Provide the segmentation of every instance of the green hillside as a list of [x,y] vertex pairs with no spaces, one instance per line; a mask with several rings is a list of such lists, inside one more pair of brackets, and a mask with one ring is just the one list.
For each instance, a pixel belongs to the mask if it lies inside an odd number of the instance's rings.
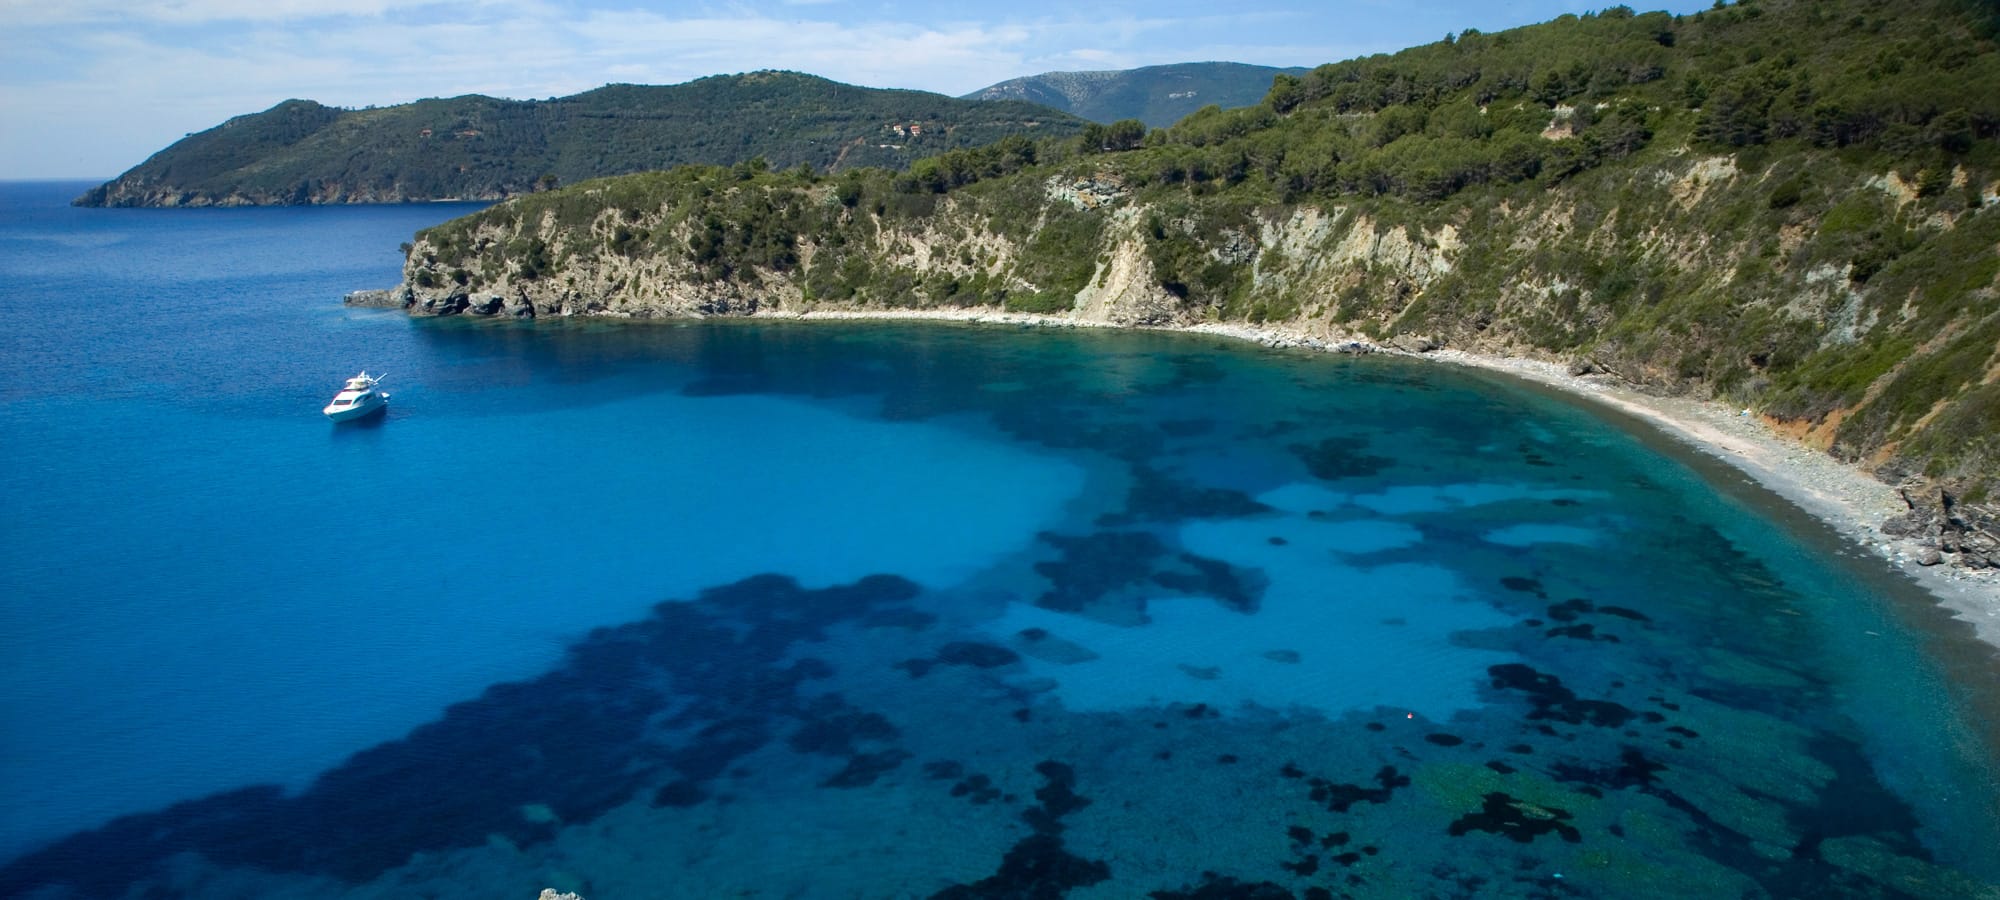
[[1890,479],[1922,474],[1980,500],[2000,489],[2000,10],[1991,0],[1926,0],[1890,7],[1863,0],[1755,0],[1682,17],[1623,8],[1326,66],[1277,81],[1258,106],[1201,112],[1166,130],[1097,126],[1079,140],[1006,141],[918,162],[905,173],[861,169],[830,176],[702,167],[585,184],[495,207],[420,234],[405,263],[407,298],[413,311],[667,316],[824,307],[992,306],[1127,323],[1264,322],[1327,337],[1359,334],[1390,344],[1431,337],[1451,346],[1568,361],[1659,390],[1727,399]]
[[572,96],[542,101],[516,101],[470,96],[359,110],[336,109],[297,99],[190,136],[76,201],[86,206],[162,206],[420,201],[446,198],[495,199],[594,177],[666,168],[687,163],[730,164],[760,155],[779,169],[804,164],[826,171],[873,165],[900,169],[914,159],[959,147],[987,144],[1007,134],[1073,135],[1084,123],[1067,115],[1019,102],[971,102],[918,91],[861,88],[796,73],[762,72],[706,78],[675,86],[612,85]]
[[1166,127],[1201,108],[1212,105],[1226,109],[1254,105],[1261,102],[1277,74],[1303,75],[1306,69],[1287,69],[1227,62],[1202,62],[1110,71],[1053,72],[1004,81],[964,96],[969,100],[1019,100],[1050,107],[1105,124],[1134,118],[1152,127]]

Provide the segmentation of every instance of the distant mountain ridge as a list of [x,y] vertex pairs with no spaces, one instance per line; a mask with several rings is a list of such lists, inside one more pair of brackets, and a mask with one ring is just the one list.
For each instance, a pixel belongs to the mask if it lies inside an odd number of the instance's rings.
[[1226,109],[1254,105],[1262,101],[1277,74],[1303,75],[1306,68],[1283,68],[1228,62],[1202,62],[1141,67],[1127,70],[1053,72],[1007,80],[963,96],[965,100],[1019,100],[1043,105],[1102,123],[1136,118],[1151,127],[1166,127],[1211,103]]
[[767,71],[715,76],[671,86],[611,85],[560,99],[515,101],[474,95],[366,109],[341,109],[294,99],[189,136],[75,201],[79,206],[220,206],[406,202],[446,199],[500,199],[597,177],[662,169],[689,163],[729,165],[760,157],[779,170],[804,163],[824,172],[866,166],[903,168],[915,159],[957,148],[985,145],[1014,133],[1034,137],[1074,135],[1087,123],[1073,116],[1019,101],[971,101],[920,91],[857,87],[799,73]]

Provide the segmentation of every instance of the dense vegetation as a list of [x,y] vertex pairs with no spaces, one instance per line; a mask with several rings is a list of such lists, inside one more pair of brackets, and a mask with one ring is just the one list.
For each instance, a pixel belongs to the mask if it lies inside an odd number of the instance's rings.
[[1764,412],[1842,457],[1878,466],[1886,478],[1921,473],[1981,498],[2000,490],[2000,8],[1990,0],[1923,0],[1890,8],[1865,0],[1746,0],[1685,17],[1615,8],[1497,34],[1462,33],[1440,43],[1277,77],[1262,103],[1238,110],[1204,108],[1166,130],[1123,121],[1068,139],[1019,139],[945,153],[899,172],[859,170],[830,175],[752,165],[686,169],[588,184],[499,206],[420,235],[405,272],[420,301],[448,312],[450,297],[508,296],[520,311],[635,315],[734,312],[766,307],[984,305],[1159,323],[1224,320],[1278,323],[1316,333],[1439,337],[1449,344],[1566,359],[1661,389],[1707,394]]
[[1204,62],[1142,67],[1130,70],[1054,72],[1008,80],[965,95],[965,99],[990,100],[1011,99],[1022,100],[1071,113],[1104,124],[1127,119],[1138,120],[1151,127],[1167,127],[1203,106],[1214,105],[1224,109],[1255,105],[1262,101],[1277,74],[1301,75],[1306,71],[1226,62]]
[[1072,135],[1085,124],[1070,116],[1020,102],[971,102],[923,92],[862,88],[795,73],[762,72],[706,78],[675,86],[612,85],[561,99],[518,101],[470,96],[348,111],[296,99],[187,137],[77,201],[81,205],[298,204],[328,202],[390,202],[447,198],[498,198],[601,176],[660,169],[687,163],[729,164],[758,155],[780,166],[806,164],[825,171],[873,165],[900,169],[908,161],[953,148],[982,145],[1012,133]]

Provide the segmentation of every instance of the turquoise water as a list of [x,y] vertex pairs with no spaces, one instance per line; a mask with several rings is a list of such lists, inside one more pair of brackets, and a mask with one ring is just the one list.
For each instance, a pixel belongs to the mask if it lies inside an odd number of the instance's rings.
[[[428,320],[338,306],[340,292],[394,281],[398,241],[462,207],[117,212],[62,207],[80,185],[0,185],[0,493],[0,861],[0,891],[27,896],[524,897],[551,886],[594,896],[1980,896],[2000,884],[1994,657],[1912,591],[1730,476],[1623,423],[1501,380],[1408,361],[1276,353],[1189,336],[928,325],[502,323]],[[393,408],[375,422],[334,428],[316,413],[340,380],[362,368],[388,372]]]

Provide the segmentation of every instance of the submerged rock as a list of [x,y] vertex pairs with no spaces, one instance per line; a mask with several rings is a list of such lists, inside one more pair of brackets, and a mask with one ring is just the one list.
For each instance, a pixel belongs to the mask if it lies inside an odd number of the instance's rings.
[[1092,803],[1074,791],[1076,777],[1072,766],[1055,760],[1044,760],[1034,768],[1046,781],[1034,794],[1039,804],[1024,811],[1021,818],[1034,832],[1007,851],[996,874],[970,884],[956,884],[933,895],[934,900],[964,900],[986,897],[1054,898],[1064,896],[1074,888],[1091,886],[1111,878],[1110,866],[1103,860],[1089,860],[1072,853],[1064,846],[1062,819]]
[[1455,838],[1475,829],[1501,835],[1520,843],[1527,843],[1544,834],[1554,833],[1567,843],[1578,843],[1582,840],[1579,830],[1565,822],[1574,816],[1566,810],[1538,805],[1496,792],[1484,795],[1481,810],[1464,815],[1450,824],[1447,832]]
[[1100,658],[1099,654],[1077,643],[1055,635],[1041,628],[1027,628],[1018,633],[1014,643],[1021,653],[1049,662],[1064,665],[1084,663]]

